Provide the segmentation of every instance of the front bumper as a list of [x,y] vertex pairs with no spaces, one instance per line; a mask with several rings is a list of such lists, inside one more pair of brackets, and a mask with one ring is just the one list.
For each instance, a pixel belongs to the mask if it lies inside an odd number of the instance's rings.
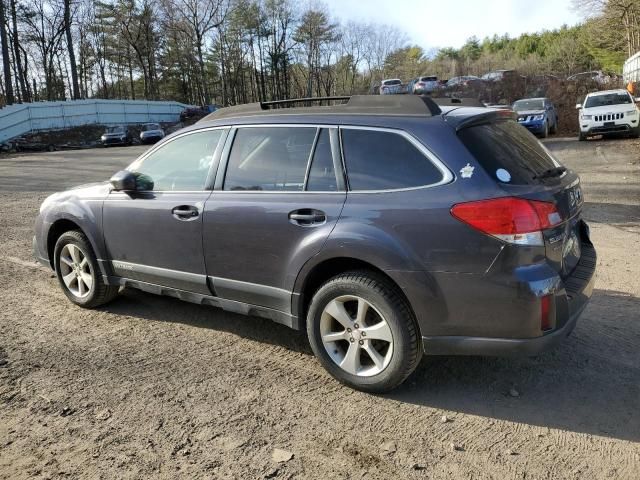
[[[424,352],[429,355],[473,355],[488,356],[535,355],[555,347],[565,339],[573,330],[579,317],[587,305],[592,295],[595,281],[595,272],[597,256],[593,245],[588,241],[583,241],[581,258],[571,275],[563,281],[559,280],[554,292],[555,304],[555,324],[557,328],[530,338],[508,338],[455,335],[422,336]],[[534,283],[543,284],[548,281],[543,280],[530,283],[533,287]],[[523,318],[528,317],[523,311],[519,309]]]
[[540,121],[542,122],[519,122],[519,124],[523,126],[533,133],[535,134],[539,134],[543,132],[544,130],[545,125],[544,121]]
[[40,250],[38,244],[36,236],[34,234],[32,241],[32,254],[35,260],[39,262],[42,265],[48,268],[52,268],[48,258],[46,258]]
[[633,129],[638,127],[637,122],[633,124],[626,123],[606,122],[610,125],[600,124],[590,125],[586,124],[582,124],[580,126],[582,134],[589,135],[595,135],[617,133],[629,133]]
[[103,139],[101,140],[103,145],[123,145],[127,143],[127,139],[122,139],[118,137],[114,138],[109,138]]
[[142,143],[146,143],[157,142],[163,138],[163,136],[159,135],[151,135],[141,136],[140,139]]

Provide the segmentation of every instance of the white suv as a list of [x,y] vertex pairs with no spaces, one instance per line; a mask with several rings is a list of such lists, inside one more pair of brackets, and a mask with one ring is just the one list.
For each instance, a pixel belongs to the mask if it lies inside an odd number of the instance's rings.
[[583,104],[577,104],[576,108],[580,111],[578,117],[580,129],[579,139],[584,140],[590,135],[602,135],[618,133],[628,133],[635,138],[640,137],[639,112],[635,102],[640,100],[632,97],[629,92],[623,89],[588,93]]

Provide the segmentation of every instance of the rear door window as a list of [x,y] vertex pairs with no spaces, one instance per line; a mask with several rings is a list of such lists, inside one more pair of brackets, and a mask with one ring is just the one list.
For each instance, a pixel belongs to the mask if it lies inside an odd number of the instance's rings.
[[[510,177],[508,183],[520,185],[538,183],[536,177],[546,171],[560,166],[547,149],[526,129],[515,122],[507,120],[472,126],[461,130],[458,134],[462,142],[486,171],[495,178],[502,181]],[[509,175],[500,174],[498,170],[505,170]]]
[[373,190],[387,190],[407,188],[431,185],[438,183],[443,180],[443,174],[415,145],[402,135],[388,131],[345,128],[341,130],[343,151],[348,178],[350,190],[354,191]]

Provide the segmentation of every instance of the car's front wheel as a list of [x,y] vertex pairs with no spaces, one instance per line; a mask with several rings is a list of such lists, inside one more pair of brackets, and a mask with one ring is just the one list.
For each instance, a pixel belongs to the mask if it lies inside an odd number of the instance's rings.
[[93,308],[104,304],[110,301],[117,295],[119,290],[119,286],[106,285],[99,270],[96,257],[86,236],[79,231],[69,231],[60,236],[56,244],[54,250],[55,268],[58,280],[65,294],[73,303],[86,308]]
[[421,340],[414,316],[406,300],[395,286],[383,276],[369,272],[354,271],[342,274],[331,279],[321,286],[312,299],[307,318],[307,332],[312,349],[326,370],[338,380],[358,390],[380,393],[390,390],[402,383],[418,364],[422,355]]

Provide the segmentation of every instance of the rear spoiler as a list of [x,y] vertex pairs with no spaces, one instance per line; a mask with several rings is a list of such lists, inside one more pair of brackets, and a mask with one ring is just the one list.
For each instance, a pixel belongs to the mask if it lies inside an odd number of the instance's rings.
[[503,109],[472,108],[468,109],[461,108],[453,110],[445,114],[445,120],[449,123],[458,131],[475,126],[503,120],[517,120],[517,114],[511,110]]
[[468,98],[446,97],[430,97],[437,105],[442,106],[449,106],[472,107],[484,107],[484,104],[476,98]]

